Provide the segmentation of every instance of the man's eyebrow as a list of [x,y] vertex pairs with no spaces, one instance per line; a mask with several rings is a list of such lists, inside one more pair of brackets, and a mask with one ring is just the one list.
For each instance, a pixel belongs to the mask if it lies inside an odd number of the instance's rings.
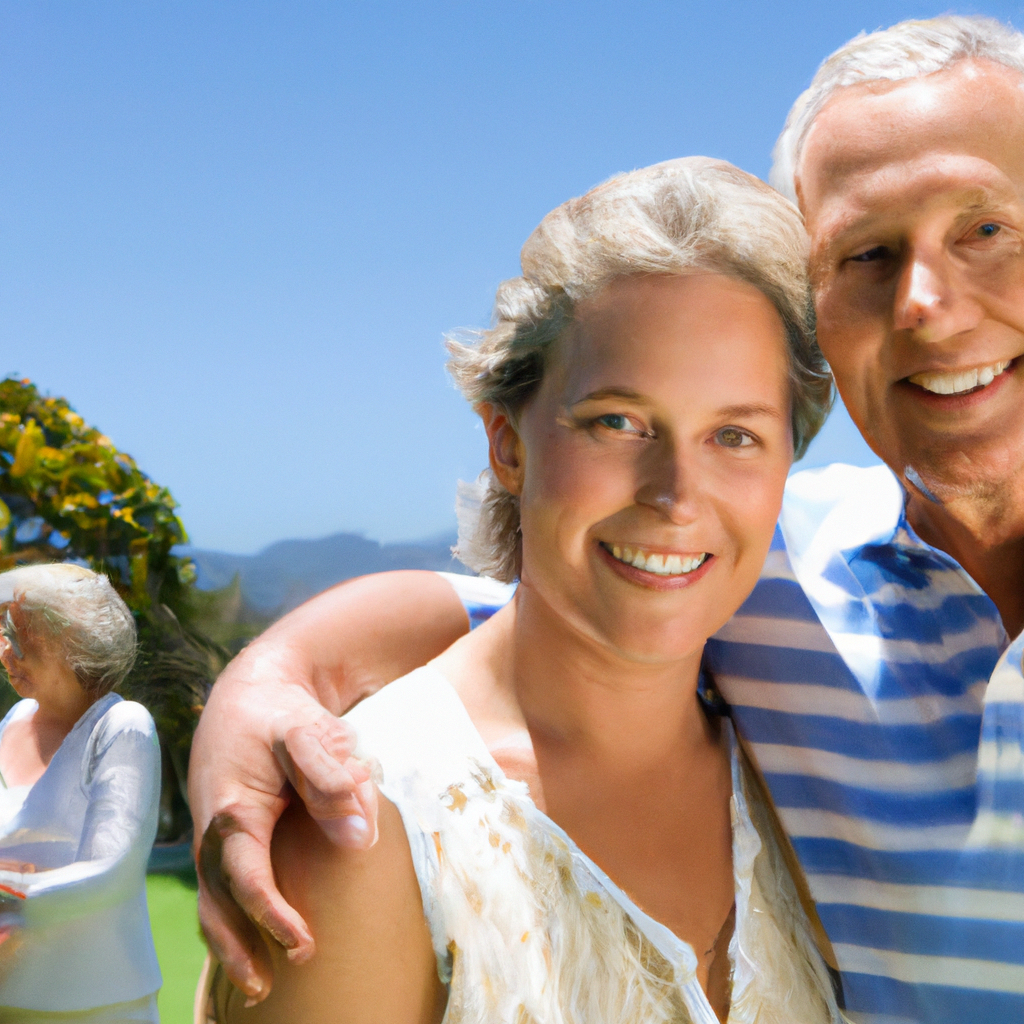
[[[868,234],[879,229],[879,225],[891,227],[893,219],[887,210],[845,214],[825,223],[819,234],[818,252],[828,253],[844,245],[849,235]],[[976,216],[997,212],[1009,202],[1014,202],[1018,198],[1011,188],[970,184],[957,188],[936,191],[946,198],[960,202],[962,206],[959,212],[959,219],[968,220]]]

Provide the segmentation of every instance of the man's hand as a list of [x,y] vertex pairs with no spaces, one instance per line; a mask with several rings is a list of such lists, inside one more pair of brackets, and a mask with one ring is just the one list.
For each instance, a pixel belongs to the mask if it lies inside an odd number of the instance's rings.
[[[270,844],[275,824],[290,798],[289,782],[328,836],[339,845],[363,848],[372,845],[376,834],[376,793],[365,766],[351,757],[356,739],[350,727],[326,710],[308,689],[293,679],[301,659],[293,656],[279,663],[280,654],[254,647],[230,665],[212,693],[193,743],[190,777],[191,805],[196,824],[200,922],[208,943],[234,984],[256,1001],[266,995],[271,985],[270,960],[256,924],[287,949],[290,959],[301,963],[314,953],[314,941],[305,923],[280,895],[270,866]],[[261,680],[257,695],[251,682]]]
[[354,757],[354,731],[336,716],[386,683],[429,661],[469,629],[466,614],[452,587],[433,572],[396,572],[355,580],[326,592],[285,617],[241,653],[218,678],[197,728],[190,759],[189,796],[195,827],[200,922],[208,944],[232,982],[254,1003],[268,995],[273,978],[266,940],[278,941],[295,963],[311,957],[315,942],[304,920],[280,895],[269,857],[274,828],[288,801],[298,795],[328,837],[338,845],[367,849],[376,839],[376,790],[366,766]]

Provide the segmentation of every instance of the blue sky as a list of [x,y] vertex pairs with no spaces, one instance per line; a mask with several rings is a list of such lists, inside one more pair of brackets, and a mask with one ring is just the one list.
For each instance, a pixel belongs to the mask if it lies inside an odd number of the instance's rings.
[[[441,336],[447,329],[486,324],[496,283],[518,272],[519,246],[548,209],[618,171],[693,152],[722,157],[763,176],[788,107],[826,54],[860,30],[949,10],[947,4],[896,2],[574,2],[523,0],[346,3],[111,0],[83,3],[2,0],[0,15],[0,370],[29,376],[48,393],[63,395],[180,500],[182,517],[196,545],[246,553],[284,537],[314,537],[345,529],[385,540],[423,537],[452,529],[454,483],[484,466],[484,435],[444,375]],[[807,461],[872,460],[847,420],[837,416]],[[1024,24],[1021,4],[955,7]]]

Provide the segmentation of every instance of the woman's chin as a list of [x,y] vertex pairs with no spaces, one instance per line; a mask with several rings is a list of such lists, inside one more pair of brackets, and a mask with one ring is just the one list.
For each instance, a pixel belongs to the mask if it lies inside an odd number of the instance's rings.
[[595,605],[575,608],[571,614],[577,629],[614,656],[632,664],[652,666],[674,663],[701,653],[708,635],[714,631],[714,624],[706,622],[701,614],[665,614],[665,609],[652,609],[649,600],[625,601],[620,599],[614,602],[599,602]]

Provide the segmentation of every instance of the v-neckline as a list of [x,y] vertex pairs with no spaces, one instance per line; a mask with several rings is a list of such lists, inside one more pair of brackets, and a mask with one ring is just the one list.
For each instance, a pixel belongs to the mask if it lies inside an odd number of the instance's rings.
[[[431,663],[419,670],[431,679],[450,706],[451,725],[458,723],[476,750],[470,755],[502,782],[524,787],[523,797],[528,803],[530,812],[565,844],[573,859],[579,861],[658,951],[671,963],[682,963],[688,975],[681,988],[693,1024],[721,1024],[696,976],[698,958],[692,945],[677,935],[668,927],[642,910],[614,880],[580,848],[573,838],[556,822],[536,806],[525,783],[509,779],[495,760],[455,687],[440,670]],[[725,718],[734,799],[739,785],[739,766],[736,740],[731,721]],[[732,829],[732,851],[735,860],[737,853],[737,828],[735,824]],[[736,882],[734,869],[733,884],[735,894]]]
[[[44,779],[54,763],[59,757],[71,738],[88,720],[92,720],[97,709],[102,707],[104,711],[121,699],[116,693],[106,693],[93,702],[72,726],[53,753],[42,772],[34,782],[27,784],[27,792],[31,792]],[[0,771],[0,776],[3,780],[4,789],[11,791],[23,788],[22,786],[10,786]],[[32,718],[38,711],[38,702],[31,698],[26,698],[33,701],[36,706],[31,715],[22,716],[23,719]],[[0,731],[0,745],[4,734],[11,723],[7,722]]]

